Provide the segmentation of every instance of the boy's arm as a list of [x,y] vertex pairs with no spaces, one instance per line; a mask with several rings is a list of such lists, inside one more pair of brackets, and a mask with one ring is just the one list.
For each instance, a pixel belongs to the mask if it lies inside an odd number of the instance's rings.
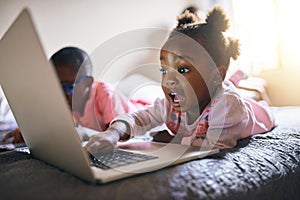
[[24,141],[23,137],[19,128],[16,128],[15,130],[8,133],[2,138],[2,142],[6,142],[9,138],[13,138],[12,144],[13,142],[13,144],[18,143],[24,143]]

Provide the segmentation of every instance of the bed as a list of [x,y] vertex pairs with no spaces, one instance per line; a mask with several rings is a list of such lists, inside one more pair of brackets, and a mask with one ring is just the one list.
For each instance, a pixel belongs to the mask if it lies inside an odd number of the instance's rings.
[[223,150],[219,153],[206,158],[192,161],[145,174],[101,185],[87,183],[69,174],[32,157],[25,153],[13,151],[3,151],[0,155],[0,199],[103,199],[226,199],[300,199],[300,107],[272,107],[278,123],[277,127],[267,133],[240,140],[235,148],[228,150]]

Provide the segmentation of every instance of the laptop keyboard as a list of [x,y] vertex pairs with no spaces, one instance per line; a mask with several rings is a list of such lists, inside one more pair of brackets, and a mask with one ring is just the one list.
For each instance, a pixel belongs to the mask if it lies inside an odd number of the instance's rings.
[[114,151],[116,152],[106,153],[101,155],[96,158],[92,155],[90,155],[92,167],[93,166],[106,170],[104,169],[109,169],[135,163],[149,160],[158,158],[158,157],[142,154],[125,151],[119,150]]

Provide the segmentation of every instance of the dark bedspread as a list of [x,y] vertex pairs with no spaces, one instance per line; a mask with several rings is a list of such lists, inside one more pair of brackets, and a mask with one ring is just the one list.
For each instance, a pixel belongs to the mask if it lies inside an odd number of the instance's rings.
[[81,180],[31,157],[29,155],[17,152],[5,152],[0,154],[0,198],[3,199],[273,199],[300,199],[300,128],[288,128],[280,125],[273,130],[265,134],[255,136],[241,140],[236,148],[228,150],[224,150],[217,154],[203,159],[191,161],[186,163],[141,175],[102,185],[95,185],[87,183]]
[[197,199],[282,199],[300,199],[300,130],[275,128],[272,132],[262,135],[260,135],[240,141],[237,148],[224,151],[208,159],[192,162],[181,166],[180,173],[174,175],[169,182],[173,192],[174,197],[179,197],[184,199],[188,199],[192,198]]

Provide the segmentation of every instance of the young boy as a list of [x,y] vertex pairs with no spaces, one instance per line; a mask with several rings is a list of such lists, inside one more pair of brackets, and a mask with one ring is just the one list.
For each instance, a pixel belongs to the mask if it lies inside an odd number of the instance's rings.
[[[54,53],[50,59],[50,61],[54,66],[66,97],[76,125],[100,131],[105,131],[112,119],[122,114],[135,111],[140,108],[150,104],[151,102],[141,99],[128,99],[123,94],[115,92],[112,86],[106,83],[98,81],[94,81],[92,74],[93,65],[87,53],[81,49],[74,47],[65,47]],[[9,137],[14,137],[13,143],[24,142],[19,129],[17,129],[7,134],[2,140],[4,143]]]

